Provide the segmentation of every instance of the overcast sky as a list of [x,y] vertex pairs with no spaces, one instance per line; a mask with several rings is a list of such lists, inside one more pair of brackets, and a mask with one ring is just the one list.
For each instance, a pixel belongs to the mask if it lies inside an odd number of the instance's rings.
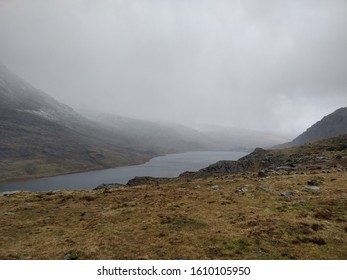
[[85,107],[120,115],[146,119],[154,119],[195,125],[199,123],[210,123],[277,132],[283,134],[298,134],[327,114],[338,108],[347,106],[347,0],[253,0],[59,0],[0,0],[0,62],[38,88],[59,100],[77,109]]

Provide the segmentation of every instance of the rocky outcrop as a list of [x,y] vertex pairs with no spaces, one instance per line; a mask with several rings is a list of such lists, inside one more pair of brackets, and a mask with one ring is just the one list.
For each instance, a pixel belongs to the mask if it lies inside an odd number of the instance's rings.
[[200,170],[193,175],[193,177],[203,177],[208,176],[212,174],[238,173],[249,172],[254,172],[259,170],[259,167],[264,167],[268,166],[273,163],[277,162],[276,158],[267,156],[267,151],[260,148],[256,148],[252,153],[242,158],[237,161],[218,161],[218,162]]
[[135,177],[132,179],[128,181],[126,185],[129,186],[147,185],[159,185],[159,183],[165,180],[168,180],[165,178],[157,178],[148,176],[145,176],[141,177]]
[[[286,174],[294,172],[302,172],[305,170],[311,170],[329,168],[341,166],[343,170],[347,165],[347,135],[340,136],[322,140],[288,149],[278,150],[265,150],[257,147],[253,152],[237,161],[220,161],[196,172],[186,172],[181,174],[180,177],[198,178],[221,174],[230,174],[250,172],[258,173],[258,177],[265,177],[269,174]],[[341,153],[331,158],[332,151]],[[321,156],[326,152],[328,156]],[[314,156],[318,154],[319,152],[320,156]]]
[[115,183],[111,183],[113,184],[101,184],[95,188],[93,189],[96,190],[107,190],[121,188],[127,187],[126,185]]

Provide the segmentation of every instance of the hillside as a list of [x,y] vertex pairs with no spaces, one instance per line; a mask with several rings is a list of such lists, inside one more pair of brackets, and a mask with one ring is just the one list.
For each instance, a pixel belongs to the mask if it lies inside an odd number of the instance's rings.
[[0,64],[0,181],[12,179],[22,179],[98,169],[142,163],[152,157],[169,153],[176,153],[200,150],[217,150],[221,148],[207,140],[198,132],[182,125],[166,124],[160,124],[120,117],[101,114],[85,117],[66,105],[59,102],[40,90],[36,89],[28,83],[9,71],[5,66]]
[[0,259],[306,259],[335,259],[345,260],[347,256],[347,135],[288,149],[276,150],[266,150],[258,149],[252,154],[231,165],[245,166],[240,172],[232,169],[209,168],[202,173],[187,173],[173,179],[137,178],[125,185],[111,185],[88,191],[22,192],[3,193],[0,197],[1,220],[0,233]]
[[43,176],[95,169],[143,162],[153,156],[154,152],[141,151],[130,146],[127,138],[105,129],[76,113],[69,107],[57,101],[43,92],[35,88],[12,73],[1,65],[0,73],[0,180],[26,178],[30,177]]
[[325,117],[313,125],[300,135],[290,142],[277,146],[280,148],[289,147],[306,143],[317,140],[336,136],[341,135],[347,133],[347,107],[343,107],[345,108],[340,108]]

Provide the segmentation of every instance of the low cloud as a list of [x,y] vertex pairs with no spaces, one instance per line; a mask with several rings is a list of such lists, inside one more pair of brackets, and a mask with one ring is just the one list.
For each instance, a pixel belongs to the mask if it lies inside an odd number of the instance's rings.
[[328,113],[347,104],[347,2],[343,0],[295,1],[236,1],[188,0],[184,1],[156,0],[106,0],[102,1],[82,0],[0,0],[0,60],[16,73],[59,100],[75,108],[87,107],[110,113],[139,118],[184,123],[190,125],[201,123],[211,123],[291,134],[299,133]]

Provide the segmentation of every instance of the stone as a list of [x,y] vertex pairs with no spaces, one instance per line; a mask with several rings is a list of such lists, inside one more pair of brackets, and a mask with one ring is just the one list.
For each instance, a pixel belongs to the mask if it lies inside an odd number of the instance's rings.
[[264,170],[262,170],[258,172],[258,177],[266,177],[267,176]]
[[213,190],[217,190],[221,187],[218,185],[214,185],[210,188]]
[[126,187],[128,186],[122,184],[118,184],[114,183],[116,184],[102,184],[98,186],[95,188],[93,189],[96,190],[106,190],[119,188]]
[[307,184],[310,186],[316,186],[321,183],[317,180],[310,180],[306,182],[308,183]]
[[242,186],[238,187],[235,191],[236,192],[242,192],[243,193],[248,191],[248,187],[246,186]]
[[126,185],[129,186],[147,185],[149,184],[152,185],[159,185],[159,183],[161,179],[159,178],[158,178],[147,176],[139,177],[137,176],[132,179],[128,181]]
[[304,190],[307,191],[315,191],[320,190],[320,187],[316,186],[308,186],[304,187]]
[[72,260],[72,256],[69,252],[68,254],[64,255],[64,260]]
[[4,196],[10,196],[20,192],[21,191],[4,191],[6,192],[2,192],[1,195]]
[[80,253],[78,252],[73,252],[65,254],[63,259],[66,260],[78,260],[80,257]]
[[283,192],[282,191],[281,196],[288,197],[295,196],[296,194],[297,193],[290,191],[286,191],[288,192]]
[[331,159],[327,157],[317,157],[316,160],[320,162],[326,162],[331,161]]

